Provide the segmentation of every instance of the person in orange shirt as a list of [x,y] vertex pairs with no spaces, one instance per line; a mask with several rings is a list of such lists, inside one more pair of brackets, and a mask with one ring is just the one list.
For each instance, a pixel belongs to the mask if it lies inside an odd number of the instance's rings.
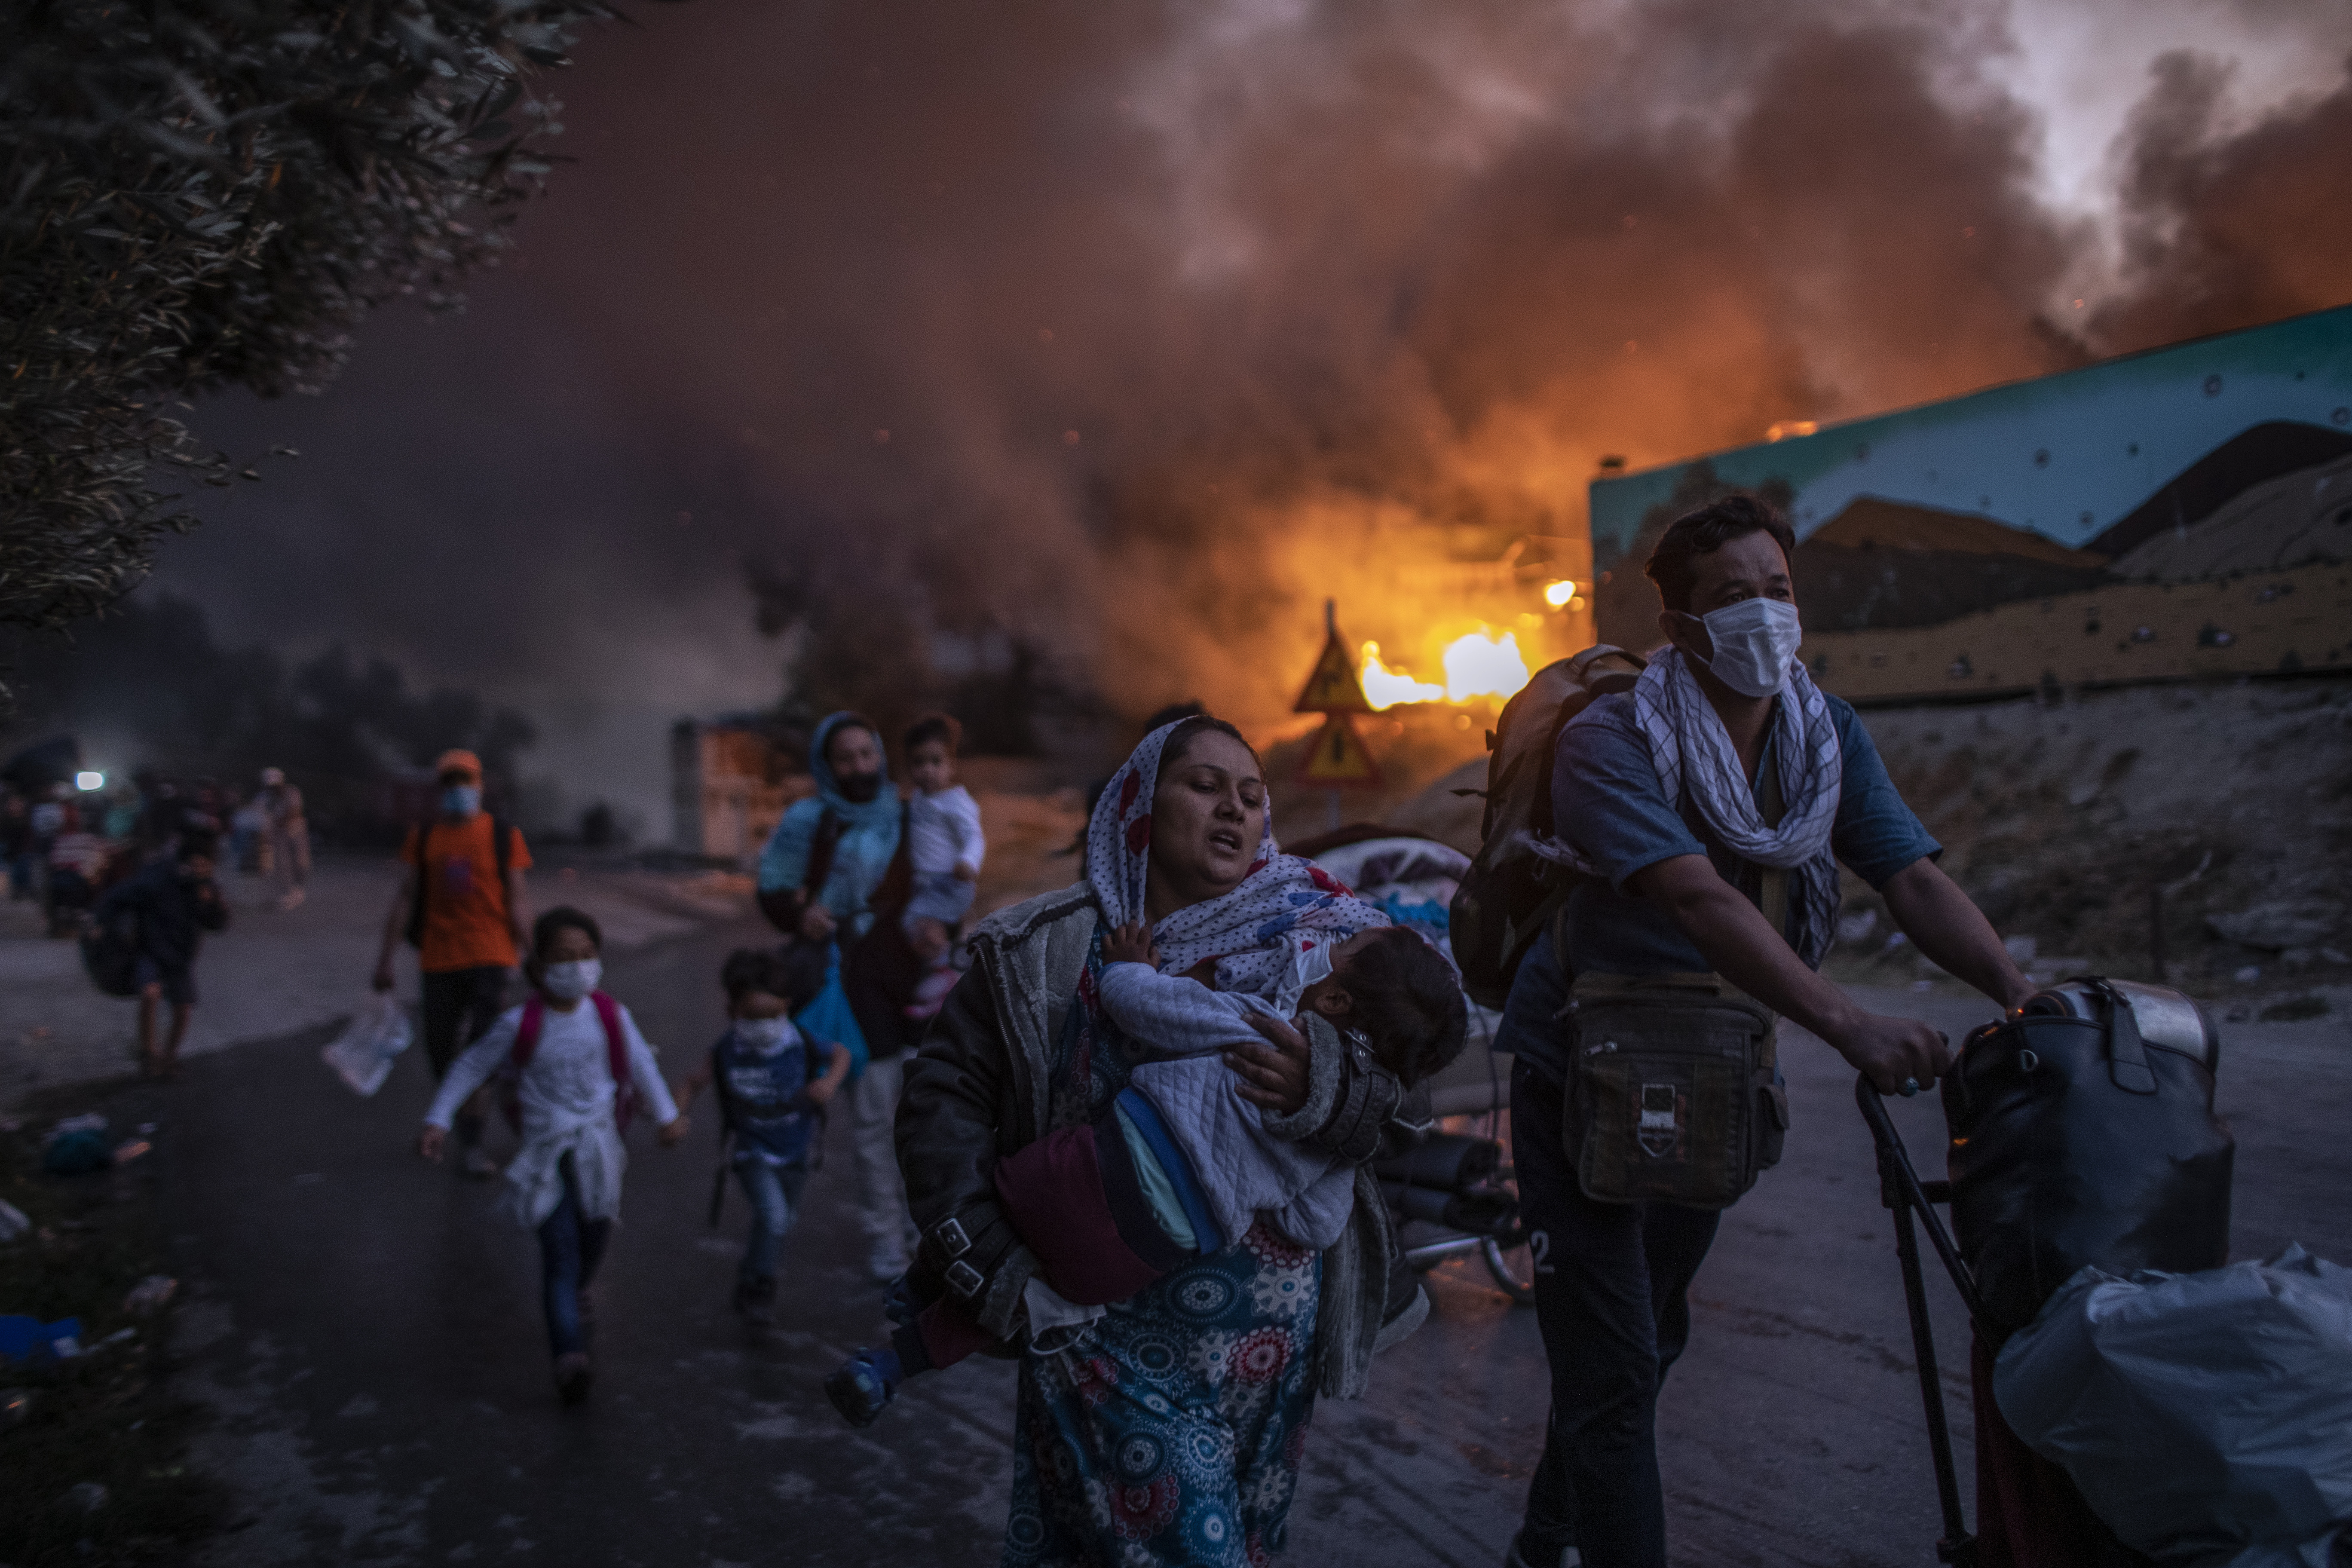
[[[421,1034],[436,1082],[463,1050],[487,1033],[499,1016],[520,954],[529,949],[523,873],[532,863],[520,831],[482,809],[481,765],[471,751],[449,750],[439,758],[436,769],[441,790],[438,818],[410,831],[401,853],[404,874],[383,931],[373,985],[381,993],[394,985],[394,953],[404,939],[418,948],[422,978]],[[472,1095],[454,1121],[465,1173],[481,1178],[496,1176],[499,1167],[481,1146],[488,1089]]]

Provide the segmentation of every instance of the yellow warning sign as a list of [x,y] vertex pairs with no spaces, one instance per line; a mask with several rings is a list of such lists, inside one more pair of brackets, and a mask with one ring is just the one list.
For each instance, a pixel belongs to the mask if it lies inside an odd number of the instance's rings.
[[1336,626],[1336,605],[1327,600],[1327,643],[1296,704],[1294,711],[1335,714],[1373,711],[1363,691],[1354,661]]
[[1381,776],[1348,714],[1335,712],[1328,718],[1303,760],[1297,776],[1300,784],[1319,786],[1377,785]]

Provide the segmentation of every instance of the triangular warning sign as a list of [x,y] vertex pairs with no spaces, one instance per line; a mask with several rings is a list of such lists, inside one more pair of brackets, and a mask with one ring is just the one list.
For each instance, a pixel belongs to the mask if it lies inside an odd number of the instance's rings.
[[1321,786],[1375,785],[1381,782],[1381,774],[1355,729],[1352,718],[1343,712],[1331,714],[1314,738],[1297,775],[1300,784]]
[[1337,627],[1334,607],[1327,605],[1327,643],[1293,710],[1298,712],[1347,713],[1368,713],[1373,711],[1361,687],[1355,664]]

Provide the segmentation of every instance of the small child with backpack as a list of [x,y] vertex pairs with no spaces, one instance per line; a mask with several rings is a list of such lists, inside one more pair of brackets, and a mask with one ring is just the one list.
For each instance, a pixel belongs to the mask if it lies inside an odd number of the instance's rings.
[[909,945],[929,968],[905,1010],[910,1019],[935,1016],[959,976],[951,957],[952,933],[972,907],[987,846],[977,802],[955,777],[961,727],[952,716],[934,712],[917,721],[905,735],[904,749],[916,794],[908,801],[907,820],[912,887],[901,922]]
[[711,1084],[718,1088],[722,1117],[722,1163],[713,1196],[711,1222],[715,1226],[728,1168],[731,1166],[752,1209],[751,1224],[734,1292],[734,1309],[757,1326],[772,1322],[777,1264],[784,1237],[798,1214],[803,1186],[821,1152],[816,1146],[827,1108],[850,1071],[851,1053],[843,1045],[809,1039],[792,1021],[814,1000],[825,982],[826,956],[815,943],[796,943],[782,952],[740,949],[723,963],[720,977],[732,1023],[698,1069],[679,1084],[676,1096],[683,1111]]
[[585,1399],[593,1376],[585,1328],[585,1293],[601,1261],[618,1207],[626,1157],[622,1134],[640,1100],[656,1120],[664,1146],[677,1144],[688,1129],[658,1070],[655,1055],[626,1008],[599,990],[601,931],[593,918],[576,909],[558,906],[536,921],[526,973],[535,993],[453,1061],[426,1114],[417,1147],[422,1157],[436,1162],[457,1110],[478,1087],[497,1080],[523,1142],[504,1171],[515,1217],[537,1233],[541,1251],[543,1303],[559,1394],[567,1405]]

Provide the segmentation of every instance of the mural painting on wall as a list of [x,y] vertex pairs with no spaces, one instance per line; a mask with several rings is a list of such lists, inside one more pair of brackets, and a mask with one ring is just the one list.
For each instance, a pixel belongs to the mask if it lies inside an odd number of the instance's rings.
[[1601,639],[1641,647],[1655,641],[1656,597],[1638,569],[1656,534],[1682,510],[1730,489],[1755,489],[1786,508],[1801,539],[1792,567],[1808,636],[1802,654],[1824,687],[1855,700],[1891,700],[2352,667],[2352,306],[1727,451],[1699,460],[1596,481],[1591,494]]

